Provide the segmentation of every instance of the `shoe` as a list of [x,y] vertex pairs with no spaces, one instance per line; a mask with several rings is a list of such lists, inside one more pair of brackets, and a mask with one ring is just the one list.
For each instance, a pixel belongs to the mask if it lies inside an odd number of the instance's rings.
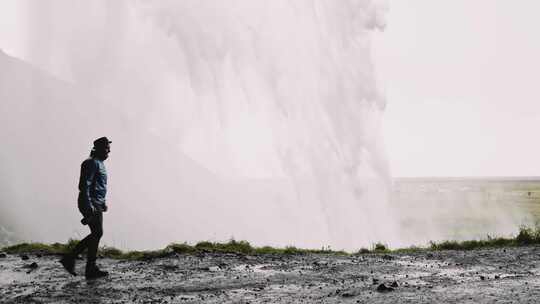
[[67,272],[74,276],[76,276],[77,275],[75,271],[75,258],[71,256],[66,254],[67,255],[64,255],[60,261],[59,261]]
[[100,270],[95,264],[93,265],[87,265],[86,269],[85,274],[86,279],[95,279],[104,277],[108,276],[108,272]]

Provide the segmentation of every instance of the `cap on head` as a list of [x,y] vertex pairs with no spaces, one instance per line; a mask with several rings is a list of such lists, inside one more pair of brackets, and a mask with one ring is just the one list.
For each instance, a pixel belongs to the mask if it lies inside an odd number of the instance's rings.
[[97,139],[93,142],[95,148],[105,147],[111,143],[112,143],[112,141],[108,141],[110,140],[106,137],[102,137]]

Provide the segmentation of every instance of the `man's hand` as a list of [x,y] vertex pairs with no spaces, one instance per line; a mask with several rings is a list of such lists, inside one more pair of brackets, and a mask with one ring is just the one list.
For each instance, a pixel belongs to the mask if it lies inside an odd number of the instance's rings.
[[102,210],[103,212],[107,212],[108,208],[109,207],[105,204],[102,205]]
[[89,204],[87,212],[86,217],[92,217],[96,212],[97,211],[95,206],[91,203],[92,204]]
[[96,211],[96,208],[92,205],[94,204],[89,204],[89,205],[86,212],[85,211],[84,217],[85,218],[81,219],[81,224],[86,225],[90,223],[91,222]]

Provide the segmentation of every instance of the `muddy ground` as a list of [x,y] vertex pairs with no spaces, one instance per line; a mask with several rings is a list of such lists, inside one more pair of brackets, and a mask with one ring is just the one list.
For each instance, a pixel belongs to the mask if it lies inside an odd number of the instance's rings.
[[[18,255],[9,255],[0,258],[0,303],[7,303],[538,303],[540,296],[540,247],[521,247],[515,248],[461,251],[420,252],[408,254],[370,254],[355,256],[301,255],[292,256],[280,255],[253,256],[238,254],[220,254],[178,255],[147,261],[124,261],[100,258],[99,264],[111,273],[108,278],[88,281],[84,278],[84,260],[78,261],[77,269],[79,276],[73,277],[65,272],[57,261],[58,257],[29,254],[26,261]],[[390,288],[381,288],[381,283]]]

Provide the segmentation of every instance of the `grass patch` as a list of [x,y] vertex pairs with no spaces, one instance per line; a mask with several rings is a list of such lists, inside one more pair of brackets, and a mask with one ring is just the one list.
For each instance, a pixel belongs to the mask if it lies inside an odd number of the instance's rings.
[[5,247],[0,250],[1,251],[10,254],[28,253],[51,254],[61,254],[68,251],[73,249],[78,242],[78,240],[70,239],[66,244],[58,243],[49,244],[39,243],[23,243]]
[[372,252],[368,249],[366,248],[365,248],[360,248],[362,249],[358,250],[357,254],[368,254]]
[[245,241],[237,241],[232,238],[229,242],[225,243],[215,243],[206,241],[197,243],[194,247],[197,250],[205,252],[212,252],[231,253],[252,254],[255,252],[255,248],[251,246],[249,242]]
[[497,237],[495,238],[487,236],[487,239],[481,240],[455,241],[431,242],[429,248],[432,250],[471,250],[485,248],[510,247],[533,245],[540,245],[540,227],[531,228],[529,227],[521,227],[517,236],[510,238]]
[[[270,254],[279,255],[325,254],[338,255],[348,255],[343,251],[335,251],[330,249],[330,247],[324,247],[320,249],[302,249],[292,246],[281,248],[267,246],[261,247],[253,247],[248,241],[237,241],[233,239],[224,243],[203,241],[194,245],[190,245],[186,243],[172,243],[163,249],[146,251],[129,251],[125,252],[117,248],[106,246],[99,248],[98,255],[105,257],[116,259],[133,260],[147,260],[166,257],[175,254],[225,253],[253,255],[266,255]],[[67,244],[56,243],[52,244],[34,243],[23,243],[2,248],[0,251],[10,254],[37,253],[55,255],[60,255],[72,250],[79,241],[70,239]]]
[[[318,249],[304,249],[291,246],[279,248],[269,246],[259,247],[253,247],[248,241],[237,241],[233,239],[224,243],[204,241],[193,245],[185,243],[172,243],[163,249],[147,251],[129,251],[125,252],[116,248],[105,246],[100,248],[98,254],[101,256],[115,259],[134,260],[147,260],[166,257],[175,254],[227,253],[253,255],[302,255],[309,254],[350,255],[348,252],[332,250],[329,246]],[[353,254],[409,253],[427,251],[460,250],[470,250],[486,248],[511,247],[533,245],[540,245],[540,226],[534,228],[522,227],[517,235],[512,238],[499,237],[495,238],[489,237],[483,240],[451,241],[431,242],[428,247],[414,247],[394,249],[389,249],[384,243],[374,243],[370,249],[362,248]],[[61,255],[73,249],[79,240],[70,239],[66,244],[58,243],[49,244],[37,243],[23,243],[1,248],[0,252],[11,254],[36,253],[47,255]]]
[[373,247],[372,251],[374,252],[381,253],[386,253],[390,252],[389,248],[384,244],[380,243],[376,243]]

